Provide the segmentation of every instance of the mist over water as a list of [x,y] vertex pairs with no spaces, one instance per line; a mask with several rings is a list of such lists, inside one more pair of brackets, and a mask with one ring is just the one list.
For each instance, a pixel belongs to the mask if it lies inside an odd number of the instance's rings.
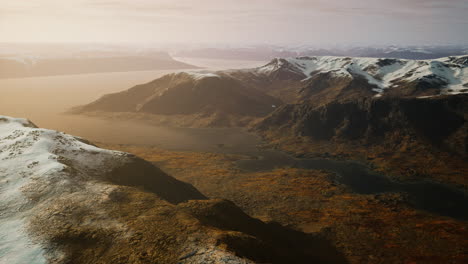
[[[186,149],[204,151],[216,151],[219,144],[244,146],[246,147],[254,145],[259,139],[235,129],[191,129],[158,127],[131,121],[115,121],[76,115],[65,115],[64,112],[75,106],[90,103],[105,94],[122,91],[139,84],[143,84],[175,71],[171,70],[125,72],[41,77],[10,79],[0,79],[0,115],[28,118],[39,127],[57,130],[98,142],[117,144],[147,144],[160,146],[168,149],[181,150]],[[186,62],[204,67],[209,70],[217,70],[235,68],[244,68],[260,66],[265,63],[258,61],[232,61],[197,59],[192,59]],[[182,61],[186,60],[178,58]]]

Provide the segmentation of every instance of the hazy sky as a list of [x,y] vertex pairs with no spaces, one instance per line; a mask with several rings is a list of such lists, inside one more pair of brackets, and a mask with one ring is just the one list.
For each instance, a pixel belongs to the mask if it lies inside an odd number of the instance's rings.
[[105,42],[128,41],[133,42],[252,43],[290,44],[315,43],[319,44],[340,43],[385,44],[423,44],[468,43],[468,0],[462,0],[268,0],[93,0],[0,0],[0,42],[67,42],[82,41]]

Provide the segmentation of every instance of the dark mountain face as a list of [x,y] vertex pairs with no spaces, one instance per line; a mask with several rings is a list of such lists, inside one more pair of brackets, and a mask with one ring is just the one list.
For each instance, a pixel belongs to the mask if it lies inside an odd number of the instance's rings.
[[321,156],[328,153],[349,159],[366,159],[381,169],[404,180],[411,179],[424,179],[431,178],[440,182],[456,184],[466,184],[466,179],[468,148],[468,95],[458,95],[429,98],[388,98],[366,99],[344,102],[333,102],[320,106],[316,106],[306,103],[285,105],[254,126],[253,130],[264,137],[268,141],[273,141],[277,146],[299,155]]
[[[350,102],[334,102],[318,107],[306,103],[293,105],[285,105],[258,124],[255,129],[259,131],[281,128],[295,135],[309,137],[314,140],[326,140],[341,139],[352,140],[363,139],[369,142],[377,143],[388,134],[398,131],[411,136],[419,140],[427,140],[433,143],[440,144],[465,126],[468,113],[464,106],[468,101],[468,95],[420,99],[414,98],[408,99],[390,98],[367,100],[357,100]],[[461,150],[468,146],[460,146]]]
[[372,86],[368,83],[366,79],[360,76],[357,76],[353,78],[332,76],[332,73],[318,73],[305,82],[298,92],[297,102],[307,102],[314,105],[321,105],[337,101],[346,101],[357,100],[363,98],[370,98],[376,94],[372,91]]
[[192,76],[174,76],[175,79],[184,77],[185,81],[180,81],[175,84],[170,83],[166,90],[148,98],[138,107],[138,111],[159,114],[186,114],[212,112],[220,112],[228,114],[232,114],[258,116],[263,116],[272,111],[272,105],[279,105],[281,101],[254,89],[249,89],[236,79],[225,76],[209,76],[196,79]]

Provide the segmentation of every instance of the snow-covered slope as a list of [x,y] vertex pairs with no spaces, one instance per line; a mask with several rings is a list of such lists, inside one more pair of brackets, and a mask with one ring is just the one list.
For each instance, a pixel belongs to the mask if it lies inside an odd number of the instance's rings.
[[58,192],[67,192],[77,188],[76,181],[72,178],[95,174],[96,169],[108,170],[113,168],[108,164],[115,164],[115,159],[124,160],[127,154],[119,152],[101,149],[85,143],[81,139],[55,131],[37,128],[30,122],[26,120],[0,116],[0,238],[0,263],[36,264],[45,262],[43,247],[32,242],[26,234],[27,225],[31,216],[36,214],[38,209],[47,204],[49,198],[58,195]]
[[370,58],[359,58],[323,56],[325,57],[304,57],[281,59],[274,59],[268,64],[255,70],[257,73],[270,75],[279,71],[290,72],[300,76],[304,81],[318,73],[331,73],[338,77],[348,77],[361,76],[367,79],[368,83],[372,86],[374,91],[380,94],[386,89],[394,87],[404,83],[406,84],[417,81],[423,81],[440,85],[440,94],[455,94],[468,92],[468,56],[450,57],[433,60],[414,60],[392,59]]
[[[88,143],[82,139],[56,131],[38,128],[28,120],[0,116],[0,264],[123,263],[209,263],[250,264],[255,262],[242,257],[242,250],[231,246],[247,236],[255,240],[253,252],[263,252],[267,249],[274,249],[270,257],[297,257],[297,250],[282,250],[290,244],[291,237],[297,237],[298,242],[293,248],[311,246],[306,243],[305,235],[285,232],[283,228],[267,225],[248,216],[232,203],[224,200],[209,200],[190,185],[179,181],[166,174],[150,163],[128,153],[102,149]],[[316,253],[300,249],[305,252],[301,259],[311,259]],[[231,232],[230,224],[236,222],[236,232]]]
[[[118,232],[124,234],[128,232],[125,224],[106,214],[104,208],[109,201],[110,193],[121,186],[144,186],[145,190],[171,202],[172,198],[180,201],[205,198],[196,189],[169,176],[147,162],[127,153],[102,149],[88,143],[83,139],[56,131],[38,128],[27,120],[0,116],[0,264],[25,264],[60,263],[65,256],[48,242],[54,238],[53,232],[72,232],[73,228],[78,229],[91,230],[95,229],[113,233]],[[180,199],[176,196],[188,194],[185,198]]]

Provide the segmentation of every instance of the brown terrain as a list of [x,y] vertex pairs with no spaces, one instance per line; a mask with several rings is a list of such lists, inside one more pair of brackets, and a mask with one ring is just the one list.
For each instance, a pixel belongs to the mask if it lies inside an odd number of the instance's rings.
[[[0,145],[3,165],[0,169],[3,185],[17,189],[20,194],[10,190],[1,192],[7,200],[2,202],[2,223],[12,221],[20,228],[17,218],[21,218],[25,229],[19,231],[1,230],[24,239],[23,232],[33,239],[29,244],[40,245],[42,255],[47,263],[225,263],[237,264],[252,263],[348,263],[343,255],[324,237],[295,230],[273,223],[266,223],[249,216],[233,203],[223,199],[209,199],[190,184],[175,179],[151,163],[128,153],[100,149],[85,140],[56,131],[40,129],[27,120],[0,116]],[[1,240],[0,245],[8,252],[13,249],[13,260],[26,261],[40,261],[38,254],[21,259],[21,254],[15,250],[15,241]],[[27,246],[23,251],[30,252]]]
[[388,193],[367,195],[357,194],[333,180],[334,174],[324,171],[283,168],[255,173],[245,172],[238,169],[234,161],[245,158],[237,155],[191,152],[181,152],[169,151],[152,147],[121,145],[104,145],[103,147],[127,151],[140,156],[154,163],[178,179],[191,183],[208,197],[231,200],[251,216],[267,222],[277,222],[292,229],[328,239],[346,258],[349,263],[466,263],[468,257],[466,253],[468,229],[465,221],[436,215],[409,207],[404,194]]

